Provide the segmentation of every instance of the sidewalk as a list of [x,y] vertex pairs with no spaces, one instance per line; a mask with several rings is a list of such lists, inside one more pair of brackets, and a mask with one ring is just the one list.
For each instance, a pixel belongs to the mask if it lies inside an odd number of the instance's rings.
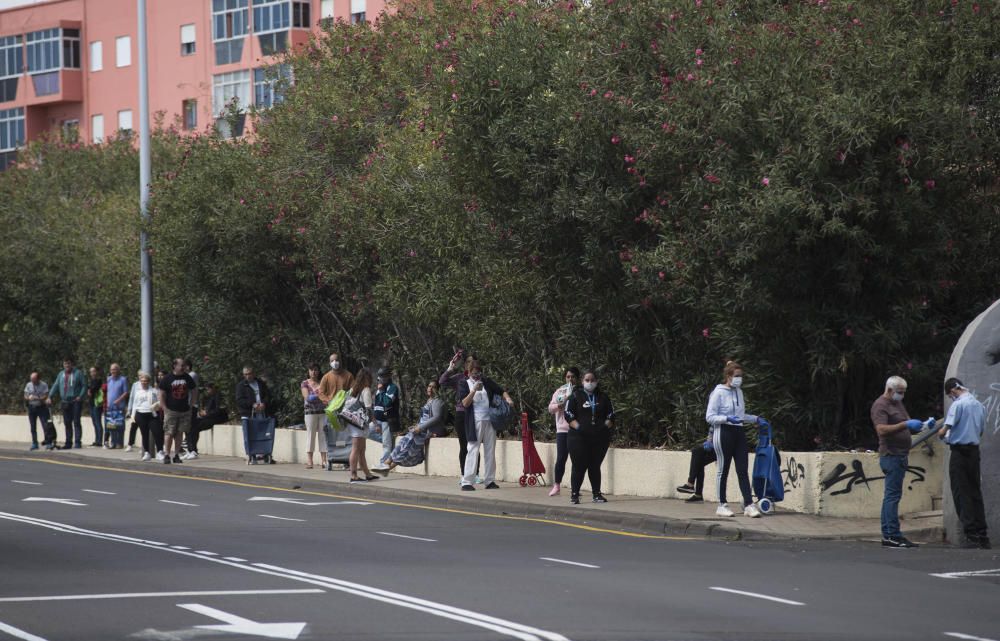
[[[608,495],[609,504],[592,504],[586,495],[579,506],[569,505],[569,492],[565,488],[560,496],[548,497],[548,487],[523,487],[505,482],[499,490],[485,491],[479,485],[476,492],[460,492],[457,478],[393,474],[374,482],[350,485],[348,472],[336,469],[328,472],[318,467],[308,471],[301,464],[247,465],[245,459],[205,455],[194,461],[168,465],[156,462],[140,462],[138,453],[89,448],[49,452],[41,451],[29,452],[21,443],[0,443],[0,456],[59,461],[183,476],[192,476],[309,491],[330,492],[356,497],[492,514],[544,519],[652,535],[689,536],[733,540],[879,540],[879,520],[824,517],[783,511],[779,503],[774,513],[757,519],[716,517],[712,503],[690,505],[676,499],[656,499]],[[908,537],[920,542],[940,542],[944,538],[941,512],[930,512],[902,518],[902,529]]]

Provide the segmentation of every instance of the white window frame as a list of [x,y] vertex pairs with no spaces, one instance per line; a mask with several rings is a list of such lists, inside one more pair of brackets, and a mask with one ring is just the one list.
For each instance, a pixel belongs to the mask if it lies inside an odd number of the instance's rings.
[[[26,34],[25,40],[26,44],[26,52],[25,65],[31,75],[34,75],[53,72],[62,68],[62,32],[61,28],[48,29],[40,30]],[[56,43],[55,61],[53,65],[51,60],[46,63],[52,66],[45,66],[32,70],[30,69],[33,49],[37,51],[40,47],[43,53],[47,47],[51,47],[52,42]],[[37,34],[44,34],[38,37],[29,38]]]
[[120,36],[115,38],[116,67],[121,68],[131,66],[131,38],[130,34],[125,36]]
[[133,112],[131,109],[118,110],[118,131],[134,131]]
[[252,87],[250,70],[240,70],[231,72],[213,75],[212,111],[215,116],[220,116],[226,113],[229,103],[234,97],[239,99],[239,108],[247,108],[252,102]]
[[96,144],[103,143],[105,136],[104,118],[103,114],[93,114],[91,117],[91,124],[90,131],[92,143]]
[[[249,0],[217,0],[213,0],[212,25],[212,39],[213,43],[241,38],[246,36],[250,31],[250,23]],[[219,16],[224,16],[227,32],[220,35],[217,28],[217,20]],[[243,28],[243,33],[238,33],[238,23],[234,16],[240,12],[244,13]],[[224,7],[217,11],[216,4],[221,1]],[[225,5],[232,4],[232,8]],[[231,27],[232,33],[228,32]]]
[[89,54],[89,68],[90,72],[97,72],[103,70],[103,44],[101,40],[89,42],[88,56]]
[[[19,77],[23,74],[23,68],[25,64],[24,51],[24,39],[22,35],[11,35],[13,36],[0,37],[0,58],[5,59],[3,67],[7,70],[6,74],[0,74],[0,79]],[[20,60],[18,60],[17,52],[20,52]]]
[[13,151],[24,144],[26,132],[25,111],[24,107],[18,107],[9,109],[0,110],[0,128],[7,129],[4,133],[8,141],[6,145],[0,144],[0,153]]
[[260,35],[291,30],[291,2],[287,0],[252,0],[253,32]]

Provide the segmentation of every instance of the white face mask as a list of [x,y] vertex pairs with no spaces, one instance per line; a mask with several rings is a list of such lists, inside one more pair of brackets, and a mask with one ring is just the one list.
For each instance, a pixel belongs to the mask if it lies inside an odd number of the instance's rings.
[[340,368],[340,362],[335,360],[331,360],[333,361],[330,361],[330,368],[336,370]]
[[584,389],[588,392],[592,392],[596,389],[597,385],[597,381],[588,381],[583,383]]
[[903,400],[904,396],[904,394],[896,392],[894,392],[891,399],[898,402]]
[[733,377],[731,381],[731,387],[738,389],[742,387],[743,378],[740,376]]

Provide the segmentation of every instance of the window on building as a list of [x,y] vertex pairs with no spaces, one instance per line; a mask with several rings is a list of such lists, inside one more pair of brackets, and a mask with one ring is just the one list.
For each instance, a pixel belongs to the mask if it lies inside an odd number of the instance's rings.
[[253,0],[253,30],[257,34],[289,29],[291,23],[290,18],[290,8],[288,0]]
[[27,68],[31,77],[36,96],[52,95],[59,92],[59,77],[58,70],[61,65],[61,30],[57,28],[28,33],[26,37],[27,43]]
[[122,36],[116,38],[116,67],[126,67],[131,65],[131,36]]
[[68,119],[61,122],[61,133],[63,142],[72,144],[79,141],[79,119]]
[[186,56],[193,55],[196,50],[196,28],[194,24],[187,24],[180,27],[181,47],[181,55]]
[[213,0],[213,40],[217,65],[239,62],[242,56],[243,41],[249,30],[249,21],[248,0]]
[[334,0],[321,0],[320,11],[320,17],[319,24],[324,27],[332,25],[335,18]]
[[77,69],[81,68],[80,29],[62,29],[62,45],[63,49],[62,68]]
[[104,116],[101,114],[95,114],[91,116],[91,140],[93,144],[98,144],[104,141],[105,134],[104,131]]
[[310,13],[310,3],[304,2],[292,1],[292,27],[297,28],[311,28]]
[[25,139],[25,111],[23,107],[12,109],[0,110],[0,152],[7,152],[15,150],[23,144]]
[[194,99],[190,99],[182,101],[182,108],[183,128],[186,130],[193,130],[197,128],[197,101]]
[[246,108],[250,103],[250,74],[247,69],[233,72],[220,74],[213,76],[213,99],[212,108],[214,114],[219,115],[225,113],[232,104],[239,110]]
[[351,0],[350,5],[351,24],[356,24],[366,22],[366,0]]
[[288,31],[282,31],[258,35],[262,55],[268,56],[282,53],[288,49]]
[[95,41],[90,43],[89,48],[89,71],[94,72],[101,71],[103,68],[103,46],[101,41]]
[[131,109],[127,109],[118,111],[118,129],[122,132],[131,132],[133,129],[133,114]]
[[6,102],[16,99],[19,79],[23,73],[24,61],[23,40],[21,35],[0,37],[0,102]]
[[254,104],[259,108],[269,108],[284,101],[284,91],[291,82],[291,68],[286,63],[269,67],[254,68]]

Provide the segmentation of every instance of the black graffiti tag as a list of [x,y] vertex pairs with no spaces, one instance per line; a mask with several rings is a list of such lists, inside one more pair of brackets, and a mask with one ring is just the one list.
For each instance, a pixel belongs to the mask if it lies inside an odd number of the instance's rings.
[[[834,469],[821,483],[822,490],[825,492],[843,483],[843,487],[831,492],[831,496],[850,493],[856,484],[864,484],[867,489],[871,490],[869,483],[885,479],[884,475],[880,476],[867,476],[860,460],[854,459],[851,463],[851,471],[847,472],[848,468],[844,463],[838,464]],[[906,472],[912,474],[914,478],[909,482],[908,489],[912,489],[913,483],[924,482],[926,469],[918,466],[907,466]]]
[[785,468],[780,470],[781,473],[784,478],[784,485],[785,489],[792,488],[797,488],[799,481],[805,477],[805,469],[803,465],[797,462],[794,457],[788,457],[785,462],[786,464]]

